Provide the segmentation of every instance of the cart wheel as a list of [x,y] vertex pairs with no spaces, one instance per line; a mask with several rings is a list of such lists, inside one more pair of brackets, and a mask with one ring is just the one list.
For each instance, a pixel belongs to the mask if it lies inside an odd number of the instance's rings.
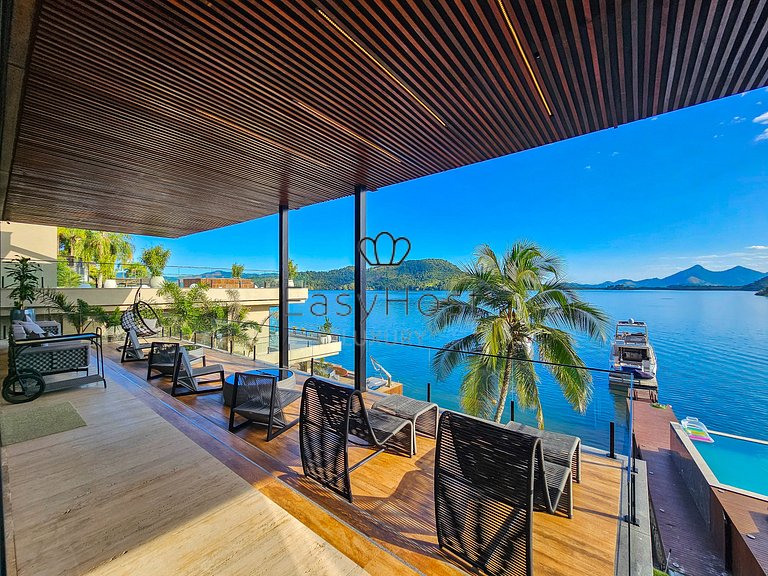
[[34,370],[26,369],[18,372],[18,373],[7,376],[3,383],[2,392],[3,398],[10,403],[17,404],[31,401],[36,399],[44,392],[45,386],[45,382],[41,374]]

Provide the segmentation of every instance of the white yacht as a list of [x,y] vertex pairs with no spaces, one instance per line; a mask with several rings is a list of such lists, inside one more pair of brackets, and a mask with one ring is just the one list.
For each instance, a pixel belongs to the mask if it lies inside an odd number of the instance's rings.
[[656,377],[657,367],[657,362],[654,350],[649,341],[647,323],[631,319],[627,321],[618,321],[616,328],[615,335],[611,348],[611,356],[610,361],[612,370],[633,373],[638,379],[652,379]]

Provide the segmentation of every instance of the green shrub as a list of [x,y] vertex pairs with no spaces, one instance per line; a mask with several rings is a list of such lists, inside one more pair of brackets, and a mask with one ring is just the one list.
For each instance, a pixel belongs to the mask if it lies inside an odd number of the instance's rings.
[[162,276],[164,270],[172,252],[168,249],[164,249],[160,244],[146,249],[142,252],[141,261],[147,268],[152,276]]
[[78,287],[82,282],[82,276],[75,271],[74,269],[67,265],[66,261],[60,259],[57,263],[57,286],[67,288]]

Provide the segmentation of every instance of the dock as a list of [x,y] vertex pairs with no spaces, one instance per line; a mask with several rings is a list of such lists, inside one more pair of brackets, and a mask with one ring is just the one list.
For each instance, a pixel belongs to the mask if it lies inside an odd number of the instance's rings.
[[647,391],[648,398],[653,402],[657,402],[658,392],[658,382],[656,377],[649,379],[641,379],[634,376],[634,382],[631,373],[611,372],[608,379],[609,385],[609,390],[613,393],[617,393],[625,392],[628,397],[631,389],[634,390],[636,401],[638,398],[638,392]]

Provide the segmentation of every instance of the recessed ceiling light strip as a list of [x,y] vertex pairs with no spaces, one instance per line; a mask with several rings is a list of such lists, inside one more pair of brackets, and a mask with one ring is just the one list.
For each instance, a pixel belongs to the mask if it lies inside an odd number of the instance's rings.
[[361,52],[366,56],[392,79],[404,90],[425,110],[443,126],[445,127],[446,123],[422,100],[383,64],[360,44],[355,40],[349,34],[321,9],[317,9],[318,13]]
[[498,0],[498,3],[507,25],[512,35],[518,49],[522,57],[537,90],[541,100],[546,108],[548,115],[552,116],[553,115],[544,95],[542,89],[532,68],[513,25],[504,5],[503,0]]
[[295,101],[296,105],[328,123],[349,135],[355,138],[380,152],[395,161],[401,164],[401,159],[373,142],[362,136],[326,115],[303,102],[297,100]]
[[249,129],[210,113],[197,109],[197,113],[207,118],[215,121],[270,145],[296,156],[304,159],[325,168],[330,168],[328,164],[309,156],[289,147],[283,145],[269,138],[263,136]]

